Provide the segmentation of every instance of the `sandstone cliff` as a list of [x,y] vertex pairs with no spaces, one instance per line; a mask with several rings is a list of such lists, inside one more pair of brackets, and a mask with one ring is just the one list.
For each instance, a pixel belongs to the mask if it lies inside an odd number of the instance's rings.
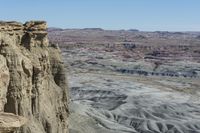
[[68,125],[67,121],[68,113],[68,103],[67,86],[65,74],[64,65],[61,58],[60,50],[56,47],[49,44],[46,31],[47,27],[46,22],[42,21],[31,21],[24,24],[16,22],[0,22],[0,100],[0,112],[6,112],[25,117],[28,121],[25,125],[16,131],[18,133],[68,133]]

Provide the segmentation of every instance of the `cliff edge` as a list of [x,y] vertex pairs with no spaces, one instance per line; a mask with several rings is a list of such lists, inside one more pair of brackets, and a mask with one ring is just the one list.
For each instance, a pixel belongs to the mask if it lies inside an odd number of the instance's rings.
[[[67,121],[68,113],[68,89],[65,74],[64,65],[61,57],[61,53],[59,48],[49,44],[46,30],[47,26],[46,22],[42,21],[30,21],[23,24],[16,22],[0,22],[0,92],[0,112],[5,112],[1,114],[9,114],[18,120],[18,127],[23,126],[15,131],[18,133],[68,133],[68,125]],[[26,124],[23,127],[24,122],[20,120],[26,118],[27,120]],[[3,118],[7,117],[10,118],[9,115],[1,117]],[[0,122],[0,129],[3,128]]]

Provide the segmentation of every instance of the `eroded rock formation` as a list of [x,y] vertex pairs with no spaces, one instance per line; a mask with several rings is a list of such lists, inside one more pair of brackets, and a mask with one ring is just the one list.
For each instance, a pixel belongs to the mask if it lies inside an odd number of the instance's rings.
[[0,124],[1,122],[0,127],[0,133],[14,133],[12,132],[16,131],[23,125],[27,122],[27,119],[21,116],[18,116],[11,113],[2,113],[1,111],[0,116]]
[[17,133],[68,133],[68,125],[67,121],[68,113],[68,105],[67,86],[64,67],[61,57],[59,48],[51,46],[49,44],[46,31],[47,27],[46,22],[42,21],[31,21],[24,24],[16,22],[0,22],[0,91],[0,112],[6,112],[11,113],[25,117],[29,121],[25,125],[18,130]]

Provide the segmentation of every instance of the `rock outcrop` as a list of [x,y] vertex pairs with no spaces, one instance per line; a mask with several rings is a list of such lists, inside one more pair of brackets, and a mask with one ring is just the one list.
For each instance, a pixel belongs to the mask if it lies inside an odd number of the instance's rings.
[[16,131],[23,125],[27,122],[27,119],[23,118],[25,117],[15,115],[10,113],[2,113],[1,111],[0,116],[0,124],[1,122],[0,127],[0,133],[14,133],[12,132]]
[[68,133],[68,125],[67,121],[68,113],[68,89],[66,81],[64,66],[61,56],[59,48],[51,46],[48,41],[46,29],[47,29],[47,24],[43,21],[31,21],[24,24],[16,22],[0,22],[0,91],[0,111],[15,114],[17,118],[17,116],[23,116],[28,120],[26,124],[16,131],[18,133]]

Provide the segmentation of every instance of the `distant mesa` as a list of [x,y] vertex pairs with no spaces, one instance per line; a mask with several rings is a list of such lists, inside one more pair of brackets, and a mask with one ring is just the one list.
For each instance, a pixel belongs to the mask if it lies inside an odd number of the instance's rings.
[[137,29],[130,29],[127,31],[132,32],[139,32],[139,30]]
[[54,27],[50,27],[46,30],[49,32],[59,31],[63,31],[65,29]]
[[100,28],[83,28],[83,30],[87,30],[100,31],[104,31],[104,29]]

